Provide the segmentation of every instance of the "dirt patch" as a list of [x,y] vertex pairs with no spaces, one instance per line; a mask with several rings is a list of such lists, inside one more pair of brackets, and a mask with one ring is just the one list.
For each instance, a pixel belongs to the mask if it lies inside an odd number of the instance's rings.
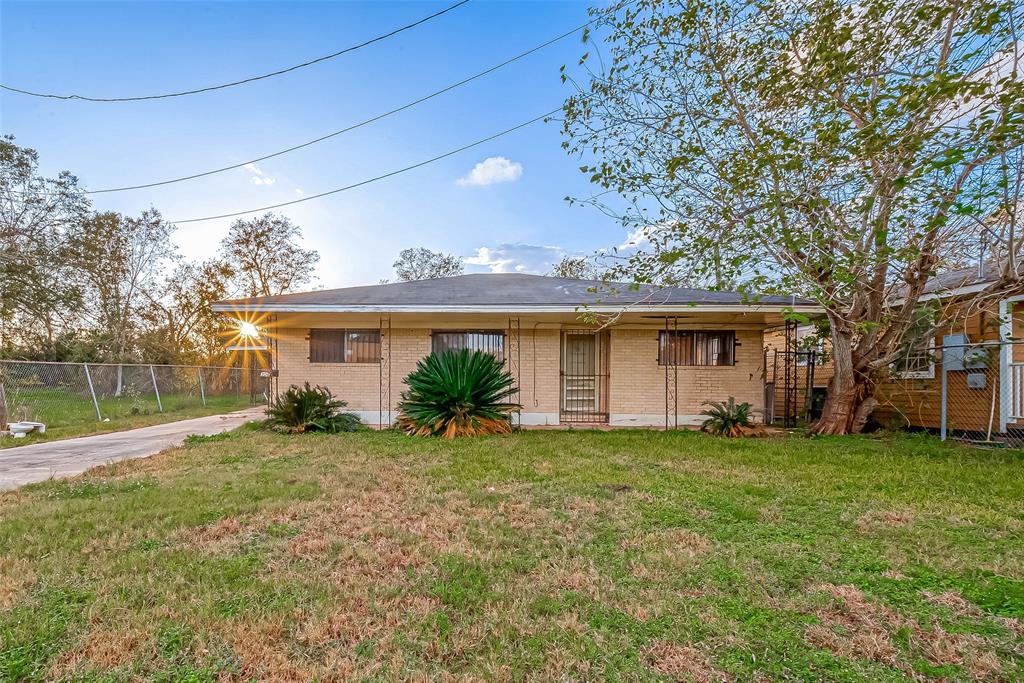
[[697,649],[691,646],[680,645],[658,640],[640,651],[648,665],[660,674],[671,677],[675,680],[689,680],[698,683],[706,683],[728,681],[728,677],[723,672],[717,671],[710,665],[707,657]]

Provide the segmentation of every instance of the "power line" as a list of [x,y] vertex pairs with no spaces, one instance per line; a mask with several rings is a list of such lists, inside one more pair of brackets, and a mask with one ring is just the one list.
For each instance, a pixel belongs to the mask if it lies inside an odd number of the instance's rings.
[[238,216],[266,211],[305,202],[350,190],[422,167],[480,145],[516,131],[551,116],[562,109],[557,108],[546,113],[520,124],[458,148],[406,167],[338,188],[299,199],[231,213],[168,222],[177,224],[192,223]]
[[434,92],[388,111],[338,130],[285,149],[235,164],[176,178],[143,184],[87,191],[86,194],[95,194],[135,190],[165,185],[203,177],[239,168],[289,153],[324,141],[362,127],[413,107],[458,88],[515,62],[585,29],[600,19],[595,19],[551,39],[489,68],[474,74]]
[[265,74],[227,83],[177,92],[143,96],[102,98],[74,94],[66,95],[37,92],[0,84],[0,88],[17,93],[36,97],[66,100],[78,100],[94,102],[127,102],[170,98],[196,94],[237,86],[277,76],[335,58],[389,38],[441,16],[469,2],[471,0],[461,0],[453,5],[404,26],[325,56]]

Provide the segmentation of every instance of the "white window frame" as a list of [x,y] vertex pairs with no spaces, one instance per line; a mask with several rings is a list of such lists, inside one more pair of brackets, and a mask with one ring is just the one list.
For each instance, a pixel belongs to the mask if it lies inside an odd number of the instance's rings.
[[930,358],[927,370],[912,370],[902,371],[892,370],[893,377],[900,379],[935,379],[935,354],[936,348],[934,338],[929,338],[924,352],[929,354]]

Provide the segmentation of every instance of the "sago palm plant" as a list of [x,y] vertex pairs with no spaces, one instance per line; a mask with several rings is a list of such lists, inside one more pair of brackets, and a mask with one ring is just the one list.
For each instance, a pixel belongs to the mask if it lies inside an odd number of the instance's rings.
[[362,425],[358,415],[341,411],[347,404],[343,401],[335,398],[328,388],[319,386],[311,387],[307,381],[303,387],[292,385],[275,401],[268,408],[266,425],[272,430],[287,433],[299,433],[318,431],[334,433],[355,431]]
[[459,351],[448,351],[428,356],[419,362],[416,368],[405,380],[409,388],[403,393],[399,408],[398,427],[409,434],[422,436],[439,435],[449,438],[460,436],[507,433],[511,431],[511,414],[521,408],[508,400],[516,393],[514,378],[492,354],[464,349]]
[[700,413],[706,417],[701,426],[701,430],[712,434],[730,437],[736,437],[751,434],[757,431],[751,421],[752,405],[746,402],[737,404],[734,397],[730,396],[727,402],[707,402],[703,404],[709,407]]

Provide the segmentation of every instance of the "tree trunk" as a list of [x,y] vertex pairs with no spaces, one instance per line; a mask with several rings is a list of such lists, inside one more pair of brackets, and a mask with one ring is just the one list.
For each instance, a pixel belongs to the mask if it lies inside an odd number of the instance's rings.
[[850,434],[862,431],[878,402],[873,395],[874,383],[867,377],[855,370],[854,354],[851,334],[833,328],[832,336],[834,373],[829,385],[828,394],[821,417],[810,429],[811,433],[820,434]]

